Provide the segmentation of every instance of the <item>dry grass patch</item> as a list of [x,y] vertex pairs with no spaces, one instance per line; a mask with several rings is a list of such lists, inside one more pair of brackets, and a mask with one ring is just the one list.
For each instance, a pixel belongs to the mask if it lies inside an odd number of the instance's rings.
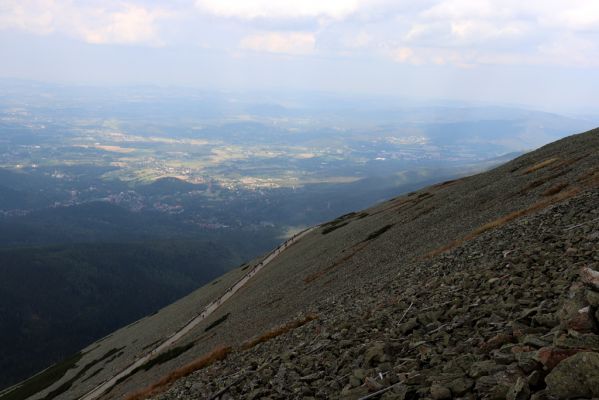
[[586,173],[578,178],[577,181],[586,186],[590,187],[594,187],[599,186],[599,169],[592,169]]
[[541,169],[549,165],[550,165],[559,160],[559,158],[552,158],[538,163],[530,167],[523,172],[523,175],[526,175]]
[[580,189],[576,187],[571,187],[570,189],[563,191],[564,187],[556,194],[550,197],[537,202],[531,206],[525,209],[515,211],[481,226],[462,238],[453,241],[447,245],[431,251],[425,254],[423,258],[430,258],[450,250],[458,246],[464,242],[470,240],[487,231],[504,225],[513,220],[540,210],[558,202],[565,200],[574,196],[580,192]]
[[569,186],[569,184],[564,182],[555,185],[546,190],[541,194],[546,197],[555,195],[559,193],[564,189]]
[[285,324],[267,331],[264,333],[243,343],[241,347],[242,350],[247,350],[252,348],[259,344],[267,341],[304,325],[318,318],[316,314],[309,314],[305,316],[305,317],[291,321]]
[[150,385],[145,388],[126,396],[124,400],[142,400],[165,391],[177,380],[189,375],[194,372],[209,366],[214,363],[225,359],[231,351],[232,347],[219,346],[204,356],[190,363],[171,372],[156,382]]
[[569,166],[589,156],[590,154],[588,153],[578,157],[565,160],[562,160],[551,167],[551,171],[561,168]]
[[564,169],[560,171],[551,175],[543,177],[530,183],[526,186],[520,191],[520,194],[525,194],[529,191],[546,183],[564,175],[572,171],[572,169]]

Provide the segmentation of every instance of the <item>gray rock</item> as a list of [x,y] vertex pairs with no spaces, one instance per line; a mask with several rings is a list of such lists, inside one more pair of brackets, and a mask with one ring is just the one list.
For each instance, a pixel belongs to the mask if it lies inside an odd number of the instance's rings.
[[566,359],[556,366],[546,378],[547,388],[550,393],[563,399],[570,399],[584,397],[599,397],[599,354],[590,352],[582,352]]

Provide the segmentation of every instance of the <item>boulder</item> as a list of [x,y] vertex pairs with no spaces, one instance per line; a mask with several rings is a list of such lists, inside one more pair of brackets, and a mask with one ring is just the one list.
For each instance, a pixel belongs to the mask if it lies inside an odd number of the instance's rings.
[[545,380],[549,393],[562,399],[585,398],[599,397],[599,354],[592,352],[580,352],[566,359],[557,365],[547,376]]

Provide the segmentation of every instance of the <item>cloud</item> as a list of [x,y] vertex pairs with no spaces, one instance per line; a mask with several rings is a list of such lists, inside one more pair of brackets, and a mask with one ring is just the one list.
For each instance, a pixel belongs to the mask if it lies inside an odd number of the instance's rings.
[[318,53],[332,58],[350,56],[371,58],[381,56],[399,63],[471,66],[482,64],[513,65],[551,65],[588,67],[596,64],[599,39],[599,0],[587,0],[344,0],[183,0],[172,2],[153,0],[0,0],[0,33],[24,31],[39,35],[66,35],[93,44],[120,44],[157,46],[201,44],[206,48],[232,54],[240,49],[273,53],[310,55]]
[[41,35],[48,34],[54,31],[54,11],[57,8],[53,1],[31,1],[5,0],[0,6],[0,29],[8,30],[13,29],[26,31]]
[[149,10],[142,7],[131,5],[125,5],[123,9],[115,12],[111,12],[104,10],[96,10],[93,20],[97,23],[93,24],[79,25],[77,30],[87,42],[97,44],[127,44],[144,43],[156,45],[161,44],[155,24],[156,19],[169,14],[160,10]]
[[255,34],[244,37],[240,42],[240,47],[247,50],[260,51],[272,53],[277,53],[299,55],[311,54],[314,51],[316,42],[314,34],[301,32],[295,32],[291,33],[285,32],[270,32],[266,33]]
[[[387,55],[396,62],[418,64],[449,64],[465,67],[487,64],[504,65],[551,65],[589,67],[597,64],[596,60],[599,52],[595,43],[599,43],[599,3],[595,0],[573,0],[566,2],[559,0],[530,0],[526,1],[506,0],[499,1],[483,0],[436,0],[413,11],[412,15],[402,15],[405,26],[396,25],[396,32],[403,32],[399,37],[386,41]],[[410,49],[409,56],[404,49]]]
[[44,0],[5,0],[0,9],[0,30],[19,30],[41,35],[56,33],[75,37],[89,43],[98,44],[147,44],[156,45],[161,43],[156,23],[160,19],[170,17],[173,13],[157,7],[153,8],[132,3],[107,1],[103,2],[92,1],[82,4],[67,0],[62,1]]
[[594,0],[586,1],[575,0],[568,2],[566,6],[556,10],[556,12],[546,12],[540,19],[541,24],[546,24],[550,26],[565,29],[572,31],[592,31],[599,32],[599,2]]
[[253,0],[196,0],[196,6],[201,10],[222,17],[231,17],[244,19],[267,18],[291,18],[314,17],[327,17],[335,19],[343,18],[358,10],[360,2],[356,0]]

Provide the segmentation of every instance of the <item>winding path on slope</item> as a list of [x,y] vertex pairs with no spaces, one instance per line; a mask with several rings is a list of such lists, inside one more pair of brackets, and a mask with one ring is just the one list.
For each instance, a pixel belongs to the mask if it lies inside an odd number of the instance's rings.
[[116,385],[119,380],[127,377],[137,368],[141,366],[155,356],[174,344],[215,311],[227,300],[235,294],[240,289],[255,275],[263,268],[290,246],[315,228],[308,228],[285,241],[272,251],[259,263],[225,292],[222,296],[208,304],[201,313],[194,318],[159,345],[142,357],[138,359],[123,370],[87,393],[80,398],[80,400],[93,400],[97,399]]

